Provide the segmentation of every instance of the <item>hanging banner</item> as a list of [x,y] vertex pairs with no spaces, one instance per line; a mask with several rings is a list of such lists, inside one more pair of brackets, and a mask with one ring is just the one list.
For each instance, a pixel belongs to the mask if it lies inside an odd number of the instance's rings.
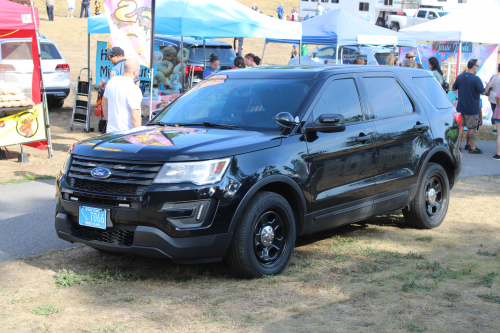
[[[451,52],[456,53],[458,50],[460,42],[447,41],[445,42],[439,41],[435,41],[437,42],[433,42],[433,50],[437,52]],[[462,53],[471,53],[472,51],[473,43],[471,42],[462,42]]]
[[18,144],[21,144],[46,140],[46,137],[44,115],[42,104],[38,104],[31,109],[23,111],[17,113],[0,119],[0,147]]
[[107,15],[110,29],[110,36],[111,47],[120,47],[124,50],[126,58],[137,58],[142,66],[150,67],[151,17],[151,0],[105,0],[104,5],[105,11]]
[[[97,42],[96,61],[96,82],[99,83],[102,81],[108,81],[109,74],[113,66],[106,53],[107,49],[107,42],[99,41]],[[149,74],[150,69],[147,67],[141,65],[140,69],[139,78],[142,81],[150,81]]]

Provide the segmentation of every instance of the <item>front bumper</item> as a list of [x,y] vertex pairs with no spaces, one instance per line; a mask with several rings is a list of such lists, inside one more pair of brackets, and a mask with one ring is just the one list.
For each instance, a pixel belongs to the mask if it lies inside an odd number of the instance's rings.
[[[58,237],[69,242],[78,242],[97,249],[117,253],[139,255],[147,257],[169,258],[178,263],[194,263],[220,261],[226,252],[230,237],[230,233],[194,237],[174,238],[169,236],[158,228],[145,226],[138,226],[128,230],[129,236],[132,232],[132,244],[128,245],[121,245],[113,243],[120,243],[119,238],[128,237],[118,230],[107,230],[107,242],[91,240],[87,237],[80,238],[82,234],[76,234],[74,218],[66,214],[61,213],[57,213],[55,220],[55,227]],[[97,229],[91,231],[98,233],[103,231]],[[117,232],[113,236],[113,231]]]

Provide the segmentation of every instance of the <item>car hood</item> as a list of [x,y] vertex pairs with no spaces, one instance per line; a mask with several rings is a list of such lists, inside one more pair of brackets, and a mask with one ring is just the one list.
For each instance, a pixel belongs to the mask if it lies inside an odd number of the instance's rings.
[[265,134],[253,131],[233,130],[197,127],[195,128],[153,126],[138,128],[127,132],[119,133],[110,133],[82,141],[76,144],[71,154],[93,157],[123,160],[173,161],[205,160],[230,156],[273,147],[281,145],[281,137],[276,134]]

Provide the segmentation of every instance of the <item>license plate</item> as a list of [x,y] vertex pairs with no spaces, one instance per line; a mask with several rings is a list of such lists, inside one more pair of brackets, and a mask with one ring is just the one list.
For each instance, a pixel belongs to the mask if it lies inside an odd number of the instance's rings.
[[102,229],[106,229],[107,214],[105,209],[91,207],[83,206],[79,206],[79,224],[85,226]]

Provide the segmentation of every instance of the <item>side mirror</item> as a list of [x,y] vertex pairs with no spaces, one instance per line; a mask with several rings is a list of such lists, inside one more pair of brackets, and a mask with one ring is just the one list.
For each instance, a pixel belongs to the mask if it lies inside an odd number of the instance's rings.
[[277,123],[287,128],[291,128],[294,126],[299,124],[299,120],[297,116],[294,120],[293,116],[290,113],[286,112],[282,112],[276,115],[276,119]]
[[340,132],[345,131],[346,128],[344,116],[340,114],[322,114],[315,120],[314,124],[310,123],[306,125],[305,130],[307,132],[323,132],[327,133],[334,132]]

